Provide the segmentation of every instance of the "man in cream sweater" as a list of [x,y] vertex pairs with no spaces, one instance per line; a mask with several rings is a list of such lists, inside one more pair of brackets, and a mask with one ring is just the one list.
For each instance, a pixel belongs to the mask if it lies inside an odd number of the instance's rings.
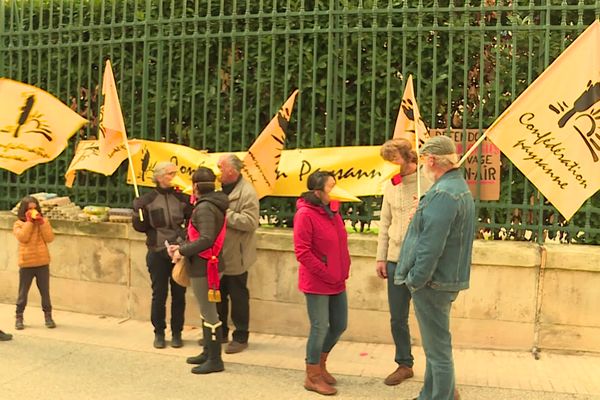
[[[396,385],[413,376],[413,358],[411,350],[411,342],[408,319],[411,296],[410,292],[405,285],[394,285],[393,276],[399,257],[401,245],[415,205],[417,201],[417,156],[409,141],[404,139],[390,139],[382,145],[380,153],[383,159],[399,166],[400,172],[385,184],[380,220],[376,261],[376,272],[379,277],[387,280],[388,299],[391,318],[391,330],[395,346],[395,361],[398,365],[397,369],[384,380],[385,385]],[[420,174],[421,195],[428,189],[431,183]]]

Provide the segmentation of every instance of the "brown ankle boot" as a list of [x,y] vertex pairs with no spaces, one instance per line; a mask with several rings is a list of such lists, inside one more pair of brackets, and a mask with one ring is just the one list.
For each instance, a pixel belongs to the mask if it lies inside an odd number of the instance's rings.
[[322,395],[333,395],[337,393],[337,390],[327,383],[323,378],[320,365],[316,364],[306,364],[306,376],[304,386],[306,390],[313,391],[318,393]]
[[326,367],[326,363],[328,356],[329,353],[322,352],[324,353],[321,353],[320,362],[321,373],[324,380],[327,384],[331,385],[335,385],[337,382],[335,378],[327,371]]

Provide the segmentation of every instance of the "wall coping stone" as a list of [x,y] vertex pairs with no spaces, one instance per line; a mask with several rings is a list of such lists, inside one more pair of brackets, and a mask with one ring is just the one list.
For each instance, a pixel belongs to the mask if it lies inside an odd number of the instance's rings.
[[[509,266],[531,268],[540,267],[540,247],[537,243],[506,241],[495,241],[475,240],[473,255],[473,264],[489,266]],[[93,222],[81,221],[52,220],[52,226],[57,234],[80,236],[94,236],[115,239],[123,239],[144,241],[146,236],[134,230],[130,224],[124,223]],[[550,264],[555,265],[568,269],[581,269],[595,271],[600,270],[600,247],[594,252],[598,255],[593,257],[595,265],[589,260],[589,249],[584,250],[582,245],[553,245],[547,245]],[[258,248],[266,250],[293,252],[292,230],[287,228],[259,228],[257,232]],[[376,253],[377,241],[377,235],[371,234],[350,233],[349,238],[350,255],[356,257],[374,257]],[[10,211],[0,211],[0,229],[11,230],[16,217]],[[562,252],[568,253],[568,257],[574,258],[578,261],[569,263],[561,262]]]

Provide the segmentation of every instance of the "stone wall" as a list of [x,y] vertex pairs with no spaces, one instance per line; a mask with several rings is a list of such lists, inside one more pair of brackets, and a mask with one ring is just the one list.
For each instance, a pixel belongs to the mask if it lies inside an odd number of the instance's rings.
[[[541,247],[532,243],[477,241],[474,247],[471,288],[459,294],[452,312],[453,340],[456,346],[477,348],[528,349],[533,348],[600,352],[600,315],[597,311],[600,297],[600,246],[548,245]],[[51,245],[51,292],[54,308],[78,312],[147,320],[149,315],[151,292],[145,257],[144,237],[125,224],[52,221],[57,238]],[[291,231],[281,229],[259,229],[258,260],[250,272],[249,281],[251,296],[251,330],[266,333],[305,336],[309,330],[303,296],[297,289],[297,264],[294,258]],[[387,343],[391,341],[385,282],[376,277],[374,257],[377,240],[373,235],[350,235],[349,243],[352,260],[351,274],[348,281],[349,327],[343,338],[349,340]],[[0,302],[15,303],[18,283],[18,268],[16,264],[16,240],[12,234],[13,216],[7,213],[0,214]],[[198,325],[200,319],[191,291],[187,298],[186,323]],[[410,323],[415,342],[419,341],[418,328],[411,312]],[[36,288],[30,290],[30,304],[40,304]]]

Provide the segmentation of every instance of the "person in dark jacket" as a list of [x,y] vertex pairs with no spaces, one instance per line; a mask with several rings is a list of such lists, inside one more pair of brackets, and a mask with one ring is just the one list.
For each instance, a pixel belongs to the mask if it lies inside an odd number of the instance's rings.
[[304,388],[325,395],[333,395],[338,391],[333,387],[337,380],[326,370],[326,361],[329,353],[335,345],[346,328],[348,311],[345,282],[349,275],[350,259],[347,241],[347,233],[341,216],[330,208],[330,193],[336,183],[332,173],[324,171],[318,171],[311,174],[307,181],[308,189],[297,202],[297,211],[294,217],[294,242],[295,254],[299,264],[299,289],[305,294],[309,319],[311,327],[306,350],[306,376]]
[[193,374],[205,374],[223,371],[224,367],[221,356],[222,344],[222,326],[217,310],[217,302],[220,301],[219,282],[224,266],[223,262],[217,262],[221,257],[221,250],[225,239],[226,223],[225,215],[229,205],[228,197],[224,192],[215,192],[215,184],[216,176],[210,168],[200,167],[194,173],[192,177],[194,192],[196,199],[195,206],[188,229],[188,240],[180,245],[173,245],[169,247],[169,252],[173,254],[174,263],[182,257],[187,257],[189,261],[188,273],[193,291],[198,303],[202,320],[204,349],[200,355],[186,359],[189,364],[199,364],[191,370]]
[[[154,348],[165,348],[166,310],[166,302],[170,282],[171,292],[171,324],[172,337],[171,346],[177,348],[184,346],[181,336],[184,323],[185,301],[186,288],[177,284],[171,277],[173,265],[167,251],[165,243],[174,244],[181,240],[185,239],[185,227],[193,208],[189,201],[189,196],[175,190],[171,183],[177,172],[176,166],[170,162],[158,162],[153,170],[153,180],[157,187],[150,192],[134,200],[133,205],[134,209],[133,226],[136,231],[145,233],[147,237],[146,244],[148,249],[146,259],[147,265],[151,280],[152,290],[151,320],[154,327]],[[141,209],[143,220],[139,217]]]

